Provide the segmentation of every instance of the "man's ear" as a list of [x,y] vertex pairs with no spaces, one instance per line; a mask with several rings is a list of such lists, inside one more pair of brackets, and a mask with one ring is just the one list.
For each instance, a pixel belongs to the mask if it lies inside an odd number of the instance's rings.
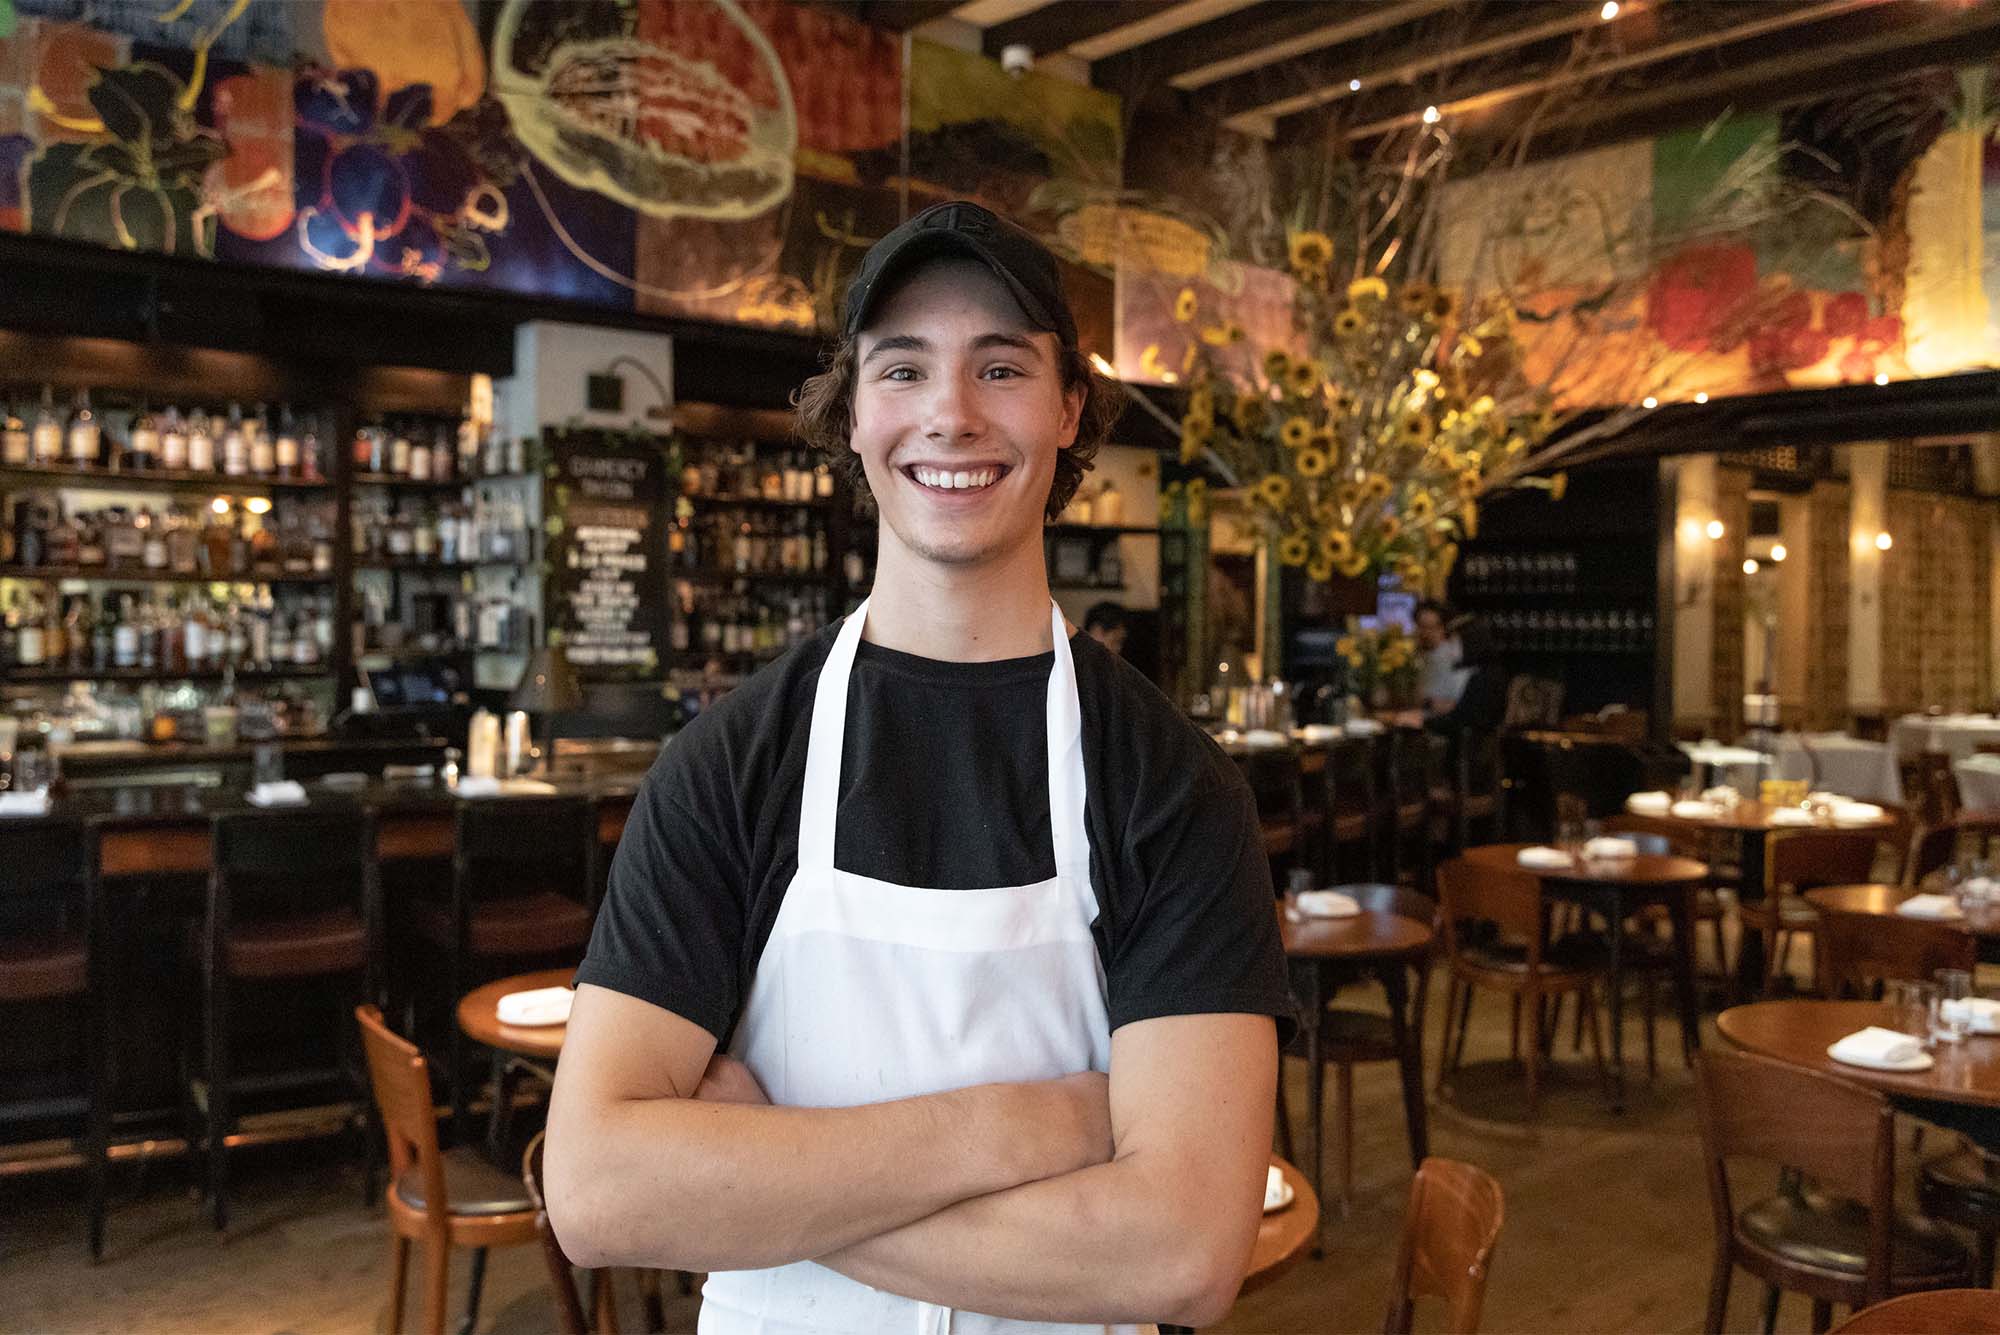
[[1075,444],[1081,421],[1081,416],[1087,393],[1087,384],[1076,384],[1064,392],[1064,419],[1059,435],[1068,438],[1064,449]]

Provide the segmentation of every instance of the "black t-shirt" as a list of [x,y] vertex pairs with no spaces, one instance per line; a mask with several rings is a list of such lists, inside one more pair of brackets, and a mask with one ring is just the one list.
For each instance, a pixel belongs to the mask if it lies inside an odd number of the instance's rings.
[[[1290,1033],[1292,1012],[1270,877],[1251,794],[1234,764],[1138,672],[1083,634],[1071,640],[1081,708],[1091,879],[1100,911],[1092,928],[1107,981],[1110,1026],[1166,1015],[1226,1012],[1270,1014]],[[646,1000],[704,1027],[726,1048],[796,865],[798,825],[811,713],[819,674],[838,628],[835,622],[728,694],[673,738],[643,783],[612,866],[609,889],[577,979]],[[954,890],[1035,883],[1054,875],[1047,780],[1046,695],[1054,654],[977,664],[931,660],[862,642],[850,678],[835,835],[835,865],[844,871],[894,883]]]

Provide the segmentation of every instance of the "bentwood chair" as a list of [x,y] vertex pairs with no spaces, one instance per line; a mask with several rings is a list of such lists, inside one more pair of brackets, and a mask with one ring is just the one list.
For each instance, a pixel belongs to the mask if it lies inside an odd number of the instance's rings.
[[1782,971],[1791,941],[1799,934],[1813,934],[1819,920],[1818,911],[1802,897],[1808,889],[1871,882],[1878,849],[1878,837],[1871,832],[1805,829],[1772,836],[1767,846],[1769,886],[1762,900],[1739,902],[1739,918],[1745,931],[1757,930],[1767,945],[1763,992],[1769,995]]
[[375,1005],[355,1009],[388,1148],[392,1183],[385,1200],[391,1233],[391,1272],[387,1332],[401,1331],[412,1241],[425,1244],[423,1328],[427,1335],[444,1335],[451,1251],[455,1246],[474,1249],[463,1330],[475,1329],[488,1249],[530,1244],[537,1240],[536,1208],[519,1176],[498,1169],[471,1147],[440,1150],[428,1067],[418,1047],[389,1030]]
[[1282,870],[1295,864],[1304,847],[1305,829],[1302,821],[1303,801],[1298,750],[1289,746],[1249,747],[1237,759],[1254,797],[1264,849],[1272,864],[1275,880],[1282,884]]
[[1961,811],[1956,817],[1921,829],[1913,840],[1904,879],[1905,885],[1918,885],[1930,874],[1953,865],[1962,850],[1975,849],[1978,856],[1985,856],[1993,840],[2000,837],[2000,812]]
[[[1697,1096],[1715,1234],[1715,1255],[1704,1331],[1722,1332],[1733,1271],[1739,1266],[1768,1285],[1763,1326],[1771,1331],[1782,1293],[1804,1293],[1813,1303],[1813,1330],[1826,1331],[1834,1303],[1860,1308],[1898,1293],[1968,1285],[1972,1277],[1972,1261],[1958,1240],[1929,1221],[1897,1213],[1894,1200],[1894,1112],[1884,1095],[1836,1078],[1749,1054],[1704,1049],[1697,1057]],[[1746,1159],[1785,1170],[1774,1194],[1737,1209],[1728,1166]]]
[[1857,1311],[1833,1330],[1833,1335],[2000,1335],[2000,1294],[1990,1289],[1944,1289],[1900,1296]]
[[575,1270],[549,1224],[542,1185],[545,1132],[535,1134],[523,1156],[522,1181],[534,1211],[534,1227],[546,1263],[556,1310],[557,1326],[562,1335],[615,1335],[617,1327],[613,1291],[600,1272],[590,1271],[594,1281],[592,1320],[587,1321],[576,1283]]
[[1434,1157],[1422,1162],[1411,1185],[1389,1310],[1383,1326],[1387,1335],[1408,1335],[1413,1329],[1414,1299],[1433,1295],[1444,1300],[1446,1315],[1443,1329],[1453,1335],[1474,1335],[1478,1330],[1491,1259],[1504,1219],[1504,1197],[1499,1183],[1483,1170],[1462,1162]]
[[1930,981],[1940,969],[1974,970],[1977,962],[1976,938],[1950,925],[1887,914],[1839,912],[1821,908],[1816,937],[1819,955],[1816,971],[1821,992],[1829,998],[1873,998],[1879,984],[1892,980]]
[[1441,763],[1439,752],[1441,740],[1420,728],[1391,728],[1385,748],[1387,775],[1379,775],[1382,794],[1388,798],[1391,818],[1389,844],[1390,856],[1388,880],[1401,883],[1405,872],[1411,872],[1416,889],[1429,891],[1433,873],[1431,845],[1434,791],[1438,788]]

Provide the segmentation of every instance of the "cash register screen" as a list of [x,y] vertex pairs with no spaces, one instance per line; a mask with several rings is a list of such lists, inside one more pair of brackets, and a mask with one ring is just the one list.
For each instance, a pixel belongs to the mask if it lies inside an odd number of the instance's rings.
[[442,706],[451,704],[451,692],[442,669],[435,664],[400,664],[393,667],[367,670],[368,683],[377,707],[383,709]]

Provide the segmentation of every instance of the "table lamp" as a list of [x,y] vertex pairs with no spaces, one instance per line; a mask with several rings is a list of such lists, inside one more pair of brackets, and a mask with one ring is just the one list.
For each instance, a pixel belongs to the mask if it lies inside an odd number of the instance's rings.
[[583,693],[559,639],[532,651],[519,683],[509,697],[509,709],[526,712],[530,717],[545,716],[549,718],[547,744],[542,754],[552,761],[554,714],[580,709],[584,703]]

